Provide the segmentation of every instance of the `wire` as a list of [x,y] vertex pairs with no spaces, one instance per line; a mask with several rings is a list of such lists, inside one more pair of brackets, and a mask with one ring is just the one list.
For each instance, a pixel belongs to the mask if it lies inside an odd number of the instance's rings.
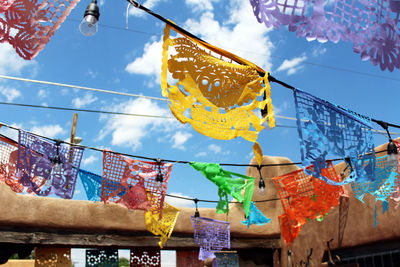
[[58,110],[73,111],[104,114],[113,115],[124,115],[129,116],[148,117],[153,118],[170,119],[174,119],[176,118],[165,116],[152,115],[142,114],[125,113],[121,112],[105,111],[100,110],[82,109],[74,108],[62,107],[48,106],[38,105],[26,104],[18,103],[0,102],[0,105],[5,105],[18,106],[35,108],[50,109]]
[[[362,72],[346,68],[337,67],[329,65],[321,64],[308,61],[303,61],[302,63],[307,65],[325,68],[337,71],[351,73],[359,75],[371,77],[399,82],[400,82],[400,79],[388,77],[386,76],[374,74],[375,73]],[[98,25],[102,27],[107,28],[136,33],[142,34],[150,36],[163,36],[159,33],[153,33],[149,32],[130,29],[125,28],[106,24],[98,23]],[[273,55],[274,54],[268,55],[248,50],[239,50],[231,47],[221,46],[221,48],[228,50],[236,51],[246,53],[263,56],[268,56],[282,60],[292,60],[289,58]],[[82,21],[77,19],[67,17],[66,21],[71,21],[80,23]]]
[[[80,112],[97,113],[101,114],[116,115],[134,116],[141,117],[156,118],[165,119],[175,119],[174,117],[162,116],[142,114],[138,114],[118,112],[98,110],[84,109],[73,108],[63,107],[48,106],[17,103],[5,102],[0,102],[0,105],[5,105],[18,106],[36,108],[50,109],[59,110],[73,111]],[[296,126],[286,125],[280,124],[276,124],[275,127],[284,128],[290,128],[295,129],[298,127]],[[292,120],[296,121],[298,119],[291,117],[277,115],[273,115],[277,118]],[[386,131],[380,130],[372,129],[373,132],[379,134],[386,133]],[[391,135],[400,135],[400,133],[394,132],[390,132]]]
[[[398,128],[400,129],[400,125],[398,125],[386,122],[379,120],[377,120],[373,118],[371,118],[371,121],[375,122],[377,124],[386,130],[387,130],[388,125],[389,126],[393,127]],[[274,82],[279,84],[286,88],[291,89],[289,90],[294,90],[297,88],[295,87],[290,85],[277,79],[270,75],[268,78],[270,82]],[[363,116],[361,115],[357,113],[358,115]],[[388,131],[389,136],[390,138],[390,135]],[[340,106],[339,108],[341,108]]]
[[98,92],[111,94],[127,96],[150,99],[161,101],[168,101],[168,99],[166,98],[162,98],[146,96],[135,94],[120,92],[101,89],[86,87],[82,86],[65,84],[61,83],[36,80],[26,78],[12,77],[13,76],[0,75],[0,78],[5,79],[20,81],[27,82],[42,84],[56,86],[76,89],[83,90]]
[[[295,165],[301,165],[303,162],[292,162],[290,163],[286,163],[264,164],[259,165],[257,164],[245,164],[223,163],[219,163],[220,166],[245,167],[254,167],[258,168],[267,167],[288,166]],[[45,139],[55,142],[60,142],[72,146],[79,147],[96,151],[103,152],[105,150],[93,147],[77,144],[73,144],[69,142],[64,141],[48,137],[31,132],[25,131],[26,132],[39,137]],[[148,157],[118,152],[112,151],[107,151],[107,152],[119,155],[135,158],[143,159],[152,161],[156,162],[160,159],[156,158]],[[182,161],[166,159],[161,159],[162,162],[176,163],[187,164],[191,164],[191,161]],[[20,129],[16,127],[2,123],[0,123],[0,126],[5,126],[5,127],[19,131]],[[325,161],[342,161],[346,158],[336,158],[334,159],[329,159]],[[380,151],[376,151],[375,154],[386,152],[388,150],[382,150]],[[370,155],[372,153],[366,153],[366,155]],[[12,140],[8,136],[7,139]],[[13,142],[18,143],[14,139]],[[264,178],[267,179],[273,179],[271,178]]]
[[[162,21],[177,31],[183,34],[192,39],[199,41],[202,46],[209,45],[208,43],[197,36],[188,31],[160,15],[147,8],[143,6],[135,0],[126,0],[134,6],[144,11]],[[224,56],[240,64],[245,65],[253,64],[252,67],[257,69],[260,75],[264,77],[265,73],[261,68],[246,60],[239,57],[234,54],[224,51],[226,52]],[[295,90],[295,87],[277,79],[269,74],[268,78],[270,82],[274,82],[279,84],[288,89]],[[382,126],[382,122],[375,119],[371,118],[372,121]],[[392,123],[387,123],[388,126],[395,127],[400,129],[400,125],[390,124]],[[214,47],[210,45],[206,47],[214,52]]]
[[[190,201],[194,201],[210,203],[218,203],[219,201],[212,200],[208,200],[195,198],[184,197],[176,195],[168,194],[164,194],[167,196],[174,198],[186,200]],[[260,202],[264,202],[275,201],[280,200],[280,198],[272,198],[274,199],[257,200],[251,202],[256,202],[256,203]],[[227,203],[238,204],[243,202],[231,201]]]

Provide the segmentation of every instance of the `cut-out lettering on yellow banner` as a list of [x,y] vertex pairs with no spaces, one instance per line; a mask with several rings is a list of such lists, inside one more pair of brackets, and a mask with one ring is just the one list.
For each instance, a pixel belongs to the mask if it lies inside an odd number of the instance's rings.
[[[263,123],[267,120],[271,128],[275,126],[275,121],[267,72],[263,78],[259,73],[262,69],[255,65],[229,53],[223,50],[187,36],[176,38],[170,38],[170,26],[166,25],[164,36],[162,70],[162,94],[170,99],[170,108],[175,117],[182,123],[190,123],[195,130],[202,134],[216,139],[225,140],[241,137],[256,144],[254,151],[259,164],[263,154],[257,142],[258,133],[264,128]],[[254,113],[265,108],[266,105],[269,113],[265,118],[260,118]],[[240,64],[228,62],[229,58],[238,59],[246,64]],[[265,92],[266,99],[262,101],[262,96]]]

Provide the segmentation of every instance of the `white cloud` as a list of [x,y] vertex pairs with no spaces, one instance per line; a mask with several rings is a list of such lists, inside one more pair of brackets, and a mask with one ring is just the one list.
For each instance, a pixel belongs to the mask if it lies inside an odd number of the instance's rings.
[[32,127],[30,131],[39,135],[45,136],[47,137],[54,138],[58,137],[66,132],[60,125],[56,124],[57,125],[50,125],[36,126]]
[[[221,23],[215,19],[214,13],[210,12],[203,13],[198,22],[192,19],[187,20],[184,26],[191,32],[199,36],[210,43],[230,51],[267,69],[271,69],[271,52],[273,45],[266,34],[270,31],[263,25],[258,23],[254,16],[251,6],[248,1],[238,0],[230,0],[230,6],[226,8],[229,10],[228,20]],[[248,41],[250,40],[258,40],[256,41]]]
[[89,69],[87,73],[87,75],[91,77],[93,79],[95,79],[97,77],[98,73],[97,72],[90,69]]
[[144,48],[144,52],[142,56],[137,58],[126,66],[126,71],[131,74],[139,74],[153,76],[155,77],[155,81],[159,84],[161,83],[161,72],[162,50],[162,37],[159,41],[155,41],[151,43],[146,43]]
[[281,64],[277,70],[277,72],[282,71],[287,71],[287,75],[291,75],[304,68],[305,67],[300,64],[303,62],[306,60],[307,60],[307,56],[303,54],[302,56],[294,58],[290,60],[285,59],[282,64]]
[[[113,116],[108,118],[105,124],[106,125],[100,132],[97,140],[102,140],[105,136],[110,135],[112,136],[112,145],[116,145],[131,146],[134,151],[140,147],[141,147],[143,138],[149,138],[153,133],[156,137],[162,132],[167,133],[174,132],[181,124],[175,120],[159,118],[126,116]],[[169,109],[160,108],[157,102],[148,99],[140,98],[136,99],[127,101],[115,106],[114,111],[137,114],[143,114],[157,116],[170,116],[170,112]]]
[[37,94],[39,98],[46,98],[49,94],[49,92],[47,90],[41,89],[37,92],[39,93]]
[[[134,7],[135,6],[131,6],[128,13],[130,17],[131,16],[139,17],[143,17],[147,14],[145,12],[139,9]],[[161,2],[165,1],[167,0],[148,0],[141,4],[144,6],[149,9],[153,9],[157,4]]]
[[213,10],[213,2],[217,2],[220,0],[185,0],[186,5],[187,5],[192,8],[192,11],[196,12],[208,10]]
[[[165,201],[173,206],[178,207],[192,207],[194,206],[194,202],[192,200],[188,200],[182,199],[166,196],[165,199]],[[184,195],[180,193],[172,192],[171,195],[174,195],[182,197],[191,198],[190,196]]]
[[0,94],[2,94],[7,100],[7,102],[11,102],[16,98],[20,97],[21,96],[21,92],[18,90],[14,88],[12,88],[0,86]]
[[195,157],[203,157],[207,156],[207,153],[203,151],[204,152],[198,152],[196,155],[195,153]]
[[[18,141],[18,131],[4,126],[0,128],[0,133],[1,133],[6,136],[14,140],[14,141]],[[11,126],[21,129],[24,126],[21,124],[12,123]]]
[[327,52],[327,49],[326,48],[321,46],[317,46],[317,47],[313,49],[312,55],[313,57],[317,57],[323,55]]
[[273,110],[275,115],[276,114],[277,115],[283,113],[281,112],[287,111],[290,107],[291,106],[288,101],[284,101],[282,104],[276,105],[275,103],[274,108]]
[[[271,67],[271,52],[273,45],[267,36],[268,30],[265,26],[258,23],[254,16],[251,6],[247,1],[239,0],[231,0],[226,9],[228,13],[227,19],[221,23],[215,19],[214,14],[209,11],[203,13],[199,20],[189,19],[184,23],[184,28],[197,35],[212,44],[228,50],[269,70]],[[145,44],[142,56],[135,58],[132,62],[128,64],[125,70],[132,74],[140,74],[154,77],[154,82],[160,83],[162,51],[162,38],[156,41],[153,37],[149,42]],[[258,40],[256,41],[248,41],[250,40]]]
[[208,147],[208,149],[216,154],[220,153],[222,150],[223,149],[219,146],[214,144],[210,144]]
[[33,60],[29,61],[23,59],[16,53],[14,49],[10,44],[6,43],[1,43],[0,46],[0,73],[4,75],[15,74],[20,74],[23,68],[30,67],[36,68],[37,67],[37,63]]
[[87,157],[82,160],[82,164],[85,166],[89,165],[99,160],[98,159],[98,158],[92,155],[88,156],[90,157]]
[[192,136],[192,134],[183,132],[181,131],[177,131],[172,137],[173,143],[172,147],[175,148],[177,148],[183,150],[185,149],[184,145],[188,139],[190,139]]
[[90,104],[97,100],[98,98],[94,96],[90,93],[86,93],[83,98],[74,98],[72,101],[73,104],[75,108],[80,108],[82,107]]
[[63,88],[61,91],[61,94],[64,96],[68,94],[69,94],[69,90],[67,88]]

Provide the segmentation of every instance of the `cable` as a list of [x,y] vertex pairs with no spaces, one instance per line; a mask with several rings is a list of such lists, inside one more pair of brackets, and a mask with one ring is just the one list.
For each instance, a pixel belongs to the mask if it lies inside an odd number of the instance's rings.
[[[190,201],[194,201],[210,203],[217,203],[220,201],[211,200],[207,200],[195,198],[184,197],[170,194],[165,194],[165,196],[168,196],[174,198],[186,200]],[[257,203],[261,202],[265,202],[274,201],[280,200],[280,198],[275,198],[271,199],[259,200],[251,201]],[[227,203],[238,204],[239,204],[243,202],[231,201]]]
[[60,83],[52,82],[22,78],[3,75],[0,75],[0,78],[4,79],[15,80],[19,81],[35,83],[48,85],[57,86],[76,89],[83,90],[98,92],[111,94],[127,96],[150,99],[161,101],[168,101],[168,99],[166,98],[162,98],[146,96],[135,94],[120,92],[101,89],[87,87],[75,85],[64,84]]
[[[135,7],[144,11],[162,21],[171,27],[175,30],[183,34],[189,38],[197,40],[201,45],[215,52],[214,46],[208,44],[208,43],[197,36],[186,30],[155,12],[143,6],[135,0],[126,0],[130,3]],[[224,56],[240,64],[245,65],[249,65],[254,64],[251,66],[259,72],[260,76],[265,76],[265,71],[253,63],[239,57],[234,54],[224,51],[225,52]],[[290,85],[273,77],[273,76],[269,75],[268,78],[270,82],[274,82],[279,84],[288,89],[295,90],[296,87]],[[388,126],[395,127],[400,129],[400,125],[390,124],[392,123],[387,123]],[[381,121],[376,120],[371,118],[372,121],[382,126]]]
[[59,107],[51,106],[35,105],[18,103],[0,102],[0,105],[5,105],[18,106],[35,108],[50,109],[58,110],[75,111],[93,113],[105,114],[114,115],[122,115],[131,116],[146,117],[155,118],[170,119],[174,119],[176,118],[166,116],[162,116],[152,115],[141,114],[125,113],[121,112],[105,111],[99,110],[81,109],[75,108]]
[[[371,122],[372,121],[379,125],[386,130],[388,126],[394,127],[400,129],[400,125],[398,125],[386,122],[379,120],[377,120],[373,118],[371,118]],[[289,90],[293,90],[297,89],[295,87],[288,84],[277,79],[272,76],[269,76],[268,78],[270,82],[274,82],[279,84],[286,88],[291,89]],[[357,113],[357,115],[363,117],[363,116]],[[338,108],[342,108],[342,109],[344,108],[340,107]]]
[[[308,61],[304,61],[301,63],[308,65],[329,69],[337,71],[351,73],[364,76],[373,77],[381,79],[395,81],[400,83],[400,79],[394,78],[389,77],[372,73],[362,72],[350,69],[321,64]],[[151,36],[163,36],[159,33],[153,33],[144,31],[134,30],[116,26],[106,24],[98,23],[98,25],[105,28],[109,28],[124,31],[132,32],[146,35]],[[290,58],[282,57],[274,55],[268,55],[247,50],[239,50],[234,48],[222,46],[220,47],[227,50],[233,50],[246,53],[263,56],[268,56],[282,60],[291,60]],[[77,19],[67,17],[66,21],[71,21],[80,23],[82,21]]]
[[[219,163],[220,166],[245,167],[257,167],[255,168],[264,167],[290,166],[293,165],[301,165],[303,162],[292,162],[290,163],[286,163],[264,164],[259,165],[257,164],[245,164],[223,163]],[[55,142],[60,142],[72,146],[79,147],[96,151],[103,152],[105,150],[97,148],[78,144],[73,144],[69,142],[64,141],[48,137],[27,131],[26,132],[39,137],[45,139]],[[121,155],[129,157],[143,159],[152,161],[157,162],[158,158],[147,157],[118,152],[112,151],[106,151],[114,154]],[[191,164],[191,161],[182,161],[166,159],[161,159],[162,162],[176,163],[187,164]],[[5,126],[5,127],[19,131],[20,129],[16,127],[2,123],[0,123],[0,126]],[[334,159],[330,159],[325,161],[342,161],[346,158],[336,158]],[[375,154],[386,152],[388,151],[386,150],[376,151]],[[366,153],[366,155],[370,155],[372,153]],[[12,140],[8,136],[7,139]],[[18,143],[14,139],[13,142]],[[264,178],[267,179],[273,179],[271,178]]]
[[[125,113],[121,112],[105,111],[99,110],[83,109],[63,107],[48,106],[38,105],[26,104],[18,103],[4,102],[0,102],[0,105],[5,105],[18,106],[36,108],[50,109],[59,110],[74,111],[79,112],[98,113],[100,114],[117,115],[133,116],[142,117],[157,118],[164,119],[174,119],[176,118],[166,116],[162,116],[142,114]],[[276,124],[275,127],[284,128],[292,128],[296,130],[297,126],[286,125],[280,124]],[[277,118],[285,119],[290,120],[297,120],[296,118],[284,116],[277,115],[273,115]],[[378,134],[386,133],[386,131],[373,129],[371,130],[375,133],[380,133]],[[390,132],[391,135],[400,135],[400,133],[394,132]]]

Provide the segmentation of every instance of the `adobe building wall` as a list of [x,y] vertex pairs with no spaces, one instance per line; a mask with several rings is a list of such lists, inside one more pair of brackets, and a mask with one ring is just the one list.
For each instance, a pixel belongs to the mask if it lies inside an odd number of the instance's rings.
[[[368,194],[365,195],[363,203],[354,197],[350,185],[345,185],[349,195],[348,202],[344,201],[342,203],[344,212],[348,206],[347,221],[346,220],[346,212],[339,213],[340,207],[336,207],[329,211],[322,222],[310,221],[303,226],[299,235],[295,240],[290,248],[294,256],[295,262],[299,263],[302,259],[304,262],[307,258],[307,253],[313,248],[312,259],[314,266],[321,266],[322,257],[327,248],[327,242],[331,240],[330,245],[332,250],[339,248],[339,221],[343,226],[346,221],[345,227],[341,227],[341,231],[343,236],[341,248],[352,247],[369,244],[384,240],[394,240],[400,238],[400,229],[398,221],[400,217],[400,208],[396,207],[400,204],[392,200],[389,201],[389,209],[382,215],[382,202],[377,201],[377,226],[374,227],[375,198]],[[342,163],[335,166],[339,174],[346,166]],[[376,147],[376,151],[386,150],[387,144]],[[385,153],[379,153],[376,157],[385,155]]]
[[[144,211],[131,211],[117,204],[105,204],[101,202],[95,202],[59,199],[48,197],[41,197],[17,194],[10,189],[6,184],[0,182],[0,227],[19,227],[41,229],[59,229],[97,231],[110,231],[108,230],[135,232],[146,232],[144,216]],[[279,238],[280,234],[279,225],[277,218],[282,212],[280,200],[256,204],[257,206],[267,217],[272,219],[272,223],[262,226],[252,226],[248,228],[240,222],[245,218],[240,204],[230,204],[229,217],[224,214],[217,215],[214,208],[210,209],[199,209],[201,216],[221,220],[228,220],[231,224],[231,235],[239,237],[252,237]],[[257,168],[249,167],[247,171],[247,175],[256,177],[256,185],[253,200],[278,198],[277,192],[270,178],[289,172],[299,167],[293,166],[281,166],[277,167],[261,168],[266,185],[266,196],[258,196],[258,180],[259,174]],[[173,234],[185,234],[192,235],[193,231],[190,216],[194,214],[194,208],[181,208],[180,213]],[[271,164],[291,162],[288,158],[265,156],[262,164]],[[210,187],[214,185],[210,181]],[[255,164],[254,160],[250,163]]]

